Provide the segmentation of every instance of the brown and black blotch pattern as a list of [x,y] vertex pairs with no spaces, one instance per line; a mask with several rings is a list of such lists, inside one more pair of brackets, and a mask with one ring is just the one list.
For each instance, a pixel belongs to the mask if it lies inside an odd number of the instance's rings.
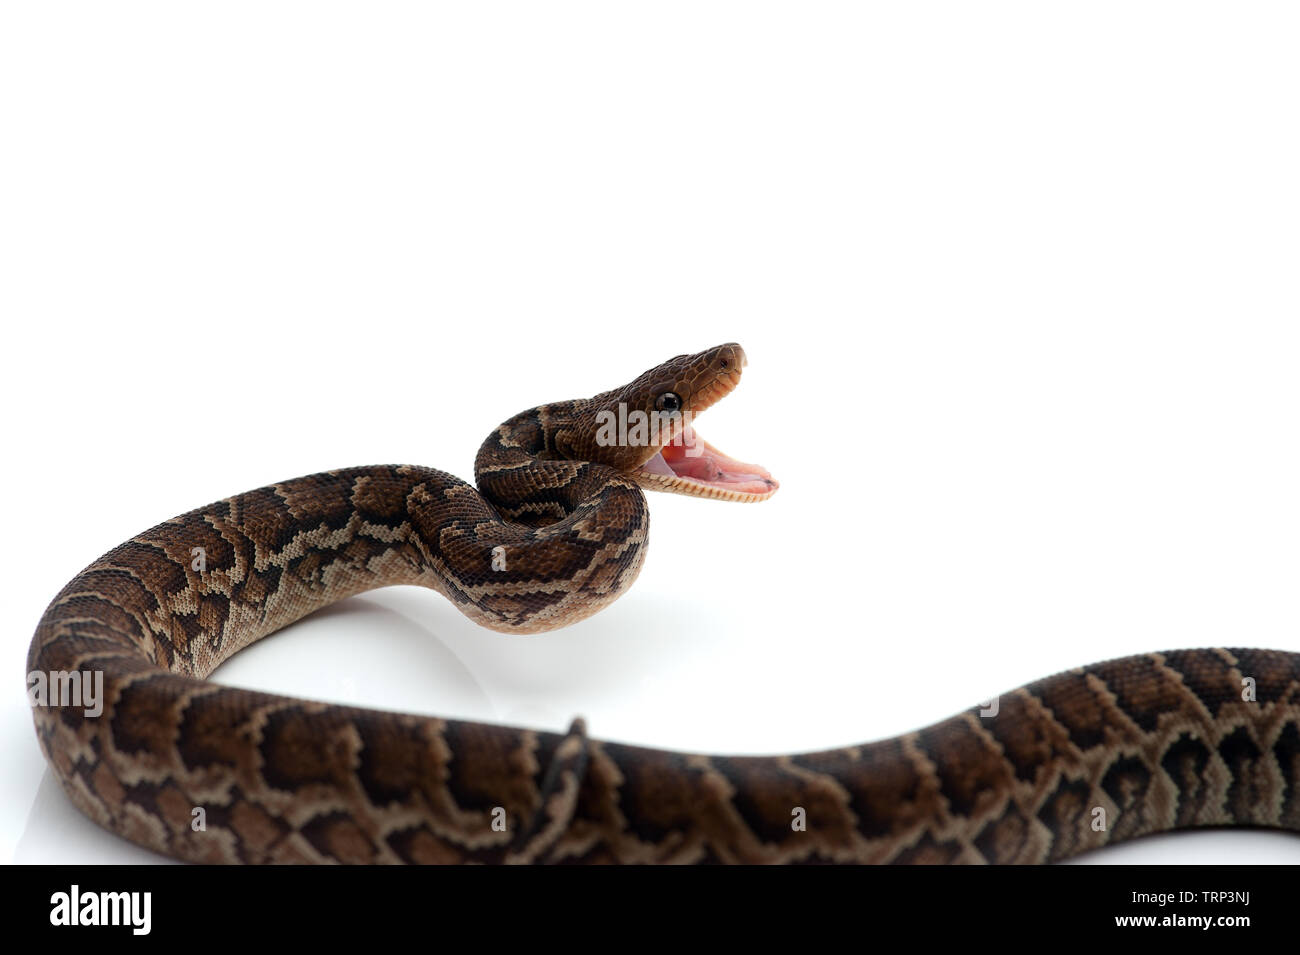
[[[198,863],[351,863],[1043,863],[1149,833],[1200,826],[1260,826],[1300,831],[1300,653],[1249,649],[1206,649],[1144,654],[1072,670],[1005,694],[993,717],[975,709],[898,738],[823,752],[765,757],[724,757],[668,752],[589,739],[580,720],[562,734],[338,706],[215,685],[204,678],[234,652],[321,607],[370,588],[396,584],[428,585],[486,627],[508,632],[544,631],[586,616],[615,600],[636,578],[647,546],[648,514],[642,491],[613,461],[567,460],[565,448],[588,448],[589,402],[567,402],[515,416],[486,441],[475,467],[480,491],[443,471],[407,466],[363,467],[312,475],[241,494],[158,525],[102,556],[58,593],[38,625],[28,659],[28,673],[103,673],[106,704],[98,718],[75,706],[35,706],[33,712],[41,747],[69,798],[96,823],[152,849]],[[632,383],[650,396],[667,381],[683,392],[718,359],[706,353],[673,360]],[[504,548],[505,569],[493,569],[494,548]],[[193,811],[202,807],[206,826],[196,832]]]

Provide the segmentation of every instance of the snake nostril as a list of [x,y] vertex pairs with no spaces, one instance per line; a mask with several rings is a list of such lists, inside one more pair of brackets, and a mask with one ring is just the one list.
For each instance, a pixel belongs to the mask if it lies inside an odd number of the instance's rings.
[[739,373],[747,363],[745,352],[740,345],[733,343],[722,348],[717,360],[718,371]]

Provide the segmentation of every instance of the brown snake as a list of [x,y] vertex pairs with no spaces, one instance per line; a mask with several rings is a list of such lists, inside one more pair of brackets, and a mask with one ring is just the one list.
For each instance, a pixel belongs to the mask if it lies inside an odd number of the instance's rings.
[[[217,685],[204,679],[233,653],[323,606],[376,587],[416,583],[440,591],[472,620],[501,632],[536,632],[564,626],[606,607],[633,583],[644,559],[649,516],[642,488],[732,500],[762,501],[778,487],[766,470],[731,459],[697,437],[689,420],[736,387],[746,360],[741,347],[731,344],[665,362],[624,387],[584,400],[548,404],[513,417],[491,433],[475,460],[478,490],[447,473],[411,465],[364,467],[317,474],[257,489],[174,518],[111,550],[62,589],[39,621],[27,662],[38,741],[73,804],[97,823],[147,848],[195,862],[1039,863],[1150,833],[1189,827],[1250,826],[1300,830],[1300,654],[1256,649],[1203,649],[1144,654],[1072,670],[1002,695],[998,703],[892,739],[823,752],[764,757],[690,755],[589,739],[580,720],[561,734],[332,705]],[[73,678],[89,688],[102,678],[102,713],[73,692]]]

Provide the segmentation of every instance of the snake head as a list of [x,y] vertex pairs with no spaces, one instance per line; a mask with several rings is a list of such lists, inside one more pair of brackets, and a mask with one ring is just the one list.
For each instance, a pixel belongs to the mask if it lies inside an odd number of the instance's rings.
[[730,501],[751,502],[769,499],[780,486],[765,468],[730,457],[700,437],[693,426],[694,418],[732,391],[739,382],[748,360],[740,344],[728,343],[695,354],[677,356],[649,370],[626,385],[590,399],[580,413],[581,424],[569,432],[577,439],[565,455],[611,465],[645,489]]

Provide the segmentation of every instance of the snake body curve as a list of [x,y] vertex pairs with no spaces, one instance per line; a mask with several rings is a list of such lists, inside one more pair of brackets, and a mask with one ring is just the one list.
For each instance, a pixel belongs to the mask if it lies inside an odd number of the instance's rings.
[[[494,630],[525,633],[561,627],[605,608],[634,582],[645,555],[649,519],[643,488],[735,501],[761,501],[778,487],[766,470],[728,457],[695,435],[689,419],[735,388],[746,360],[742,349],[730,344],[665,362],[621,388],[584,400],[545,405],[511,418],[490,435],[476,459],[477,489],[445,472],[413,466],[362,467],[311,475],[241,494],[162,523],[107,553],[61,590],[39,622],[28,656],[28,684],[39,743],[63,790],[91,820],[145,847],[193,862],[292,863],[614,862],[619,863],[1042,863],[1153,832],[1205,826],[1255,826],[1300,831],[1300,653],[1251,649],[1194,649],[1139,655],[1062,672],[914,733],[831,751],[763,757],[689,755],[590,739],[579,719],[563,734],[333,705],[213,684],[205,678],[233,653],[323,606],[375,587],[415,583],[440,591],[471,619]],[[608,440],[610,417],[631,412],[664,424],[649,440]],[[75,681],[102,681],[102,713],[66,692]]]

